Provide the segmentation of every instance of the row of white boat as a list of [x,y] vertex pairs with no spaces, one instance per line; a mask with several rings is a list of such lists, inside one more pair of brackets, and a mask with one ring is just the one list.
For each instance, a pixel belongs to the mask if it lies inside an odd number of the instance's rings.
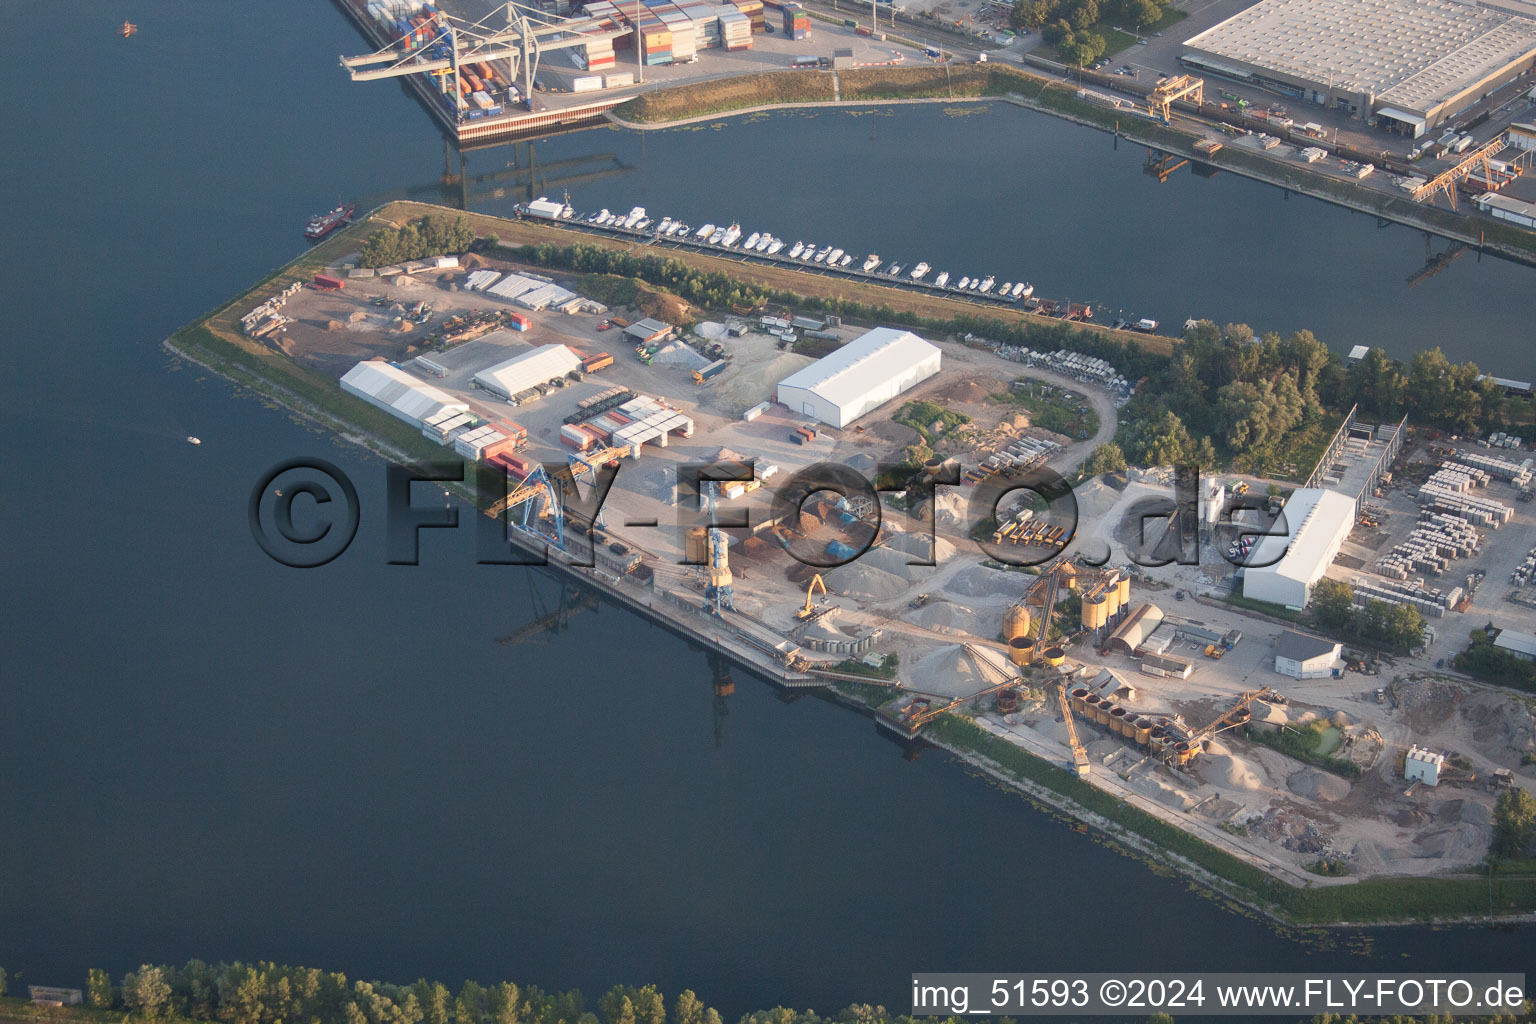
[[[635,207],[627,214],[616,214],[604,209],[585,218],[585,222],[594,226],[619,228],[639,232],[651,232],[658,238],[777,257],[783,252],[782,258],[854,273],[853,266],[857,257],[841,248],[797,241],[786,248],[786,242],[766,232],[754,232],[743,239],[742,229],[735,223],[725,226],[706,224],[696,229],[680,221],[667,217],[654,224],[642,207]],[[940,272],[928,281],[923,280],[933,268],[925,261],[908,268],[895,260],[885,264],[877,254],[869,254],[861,261],[857,272],[907,280],[937,288],[974,293],[1004,300],[1017,301],[1033,295],[1033,286],[1026,282],[1005,282],[998,286],[995,276],[961,276],[952,285],[949,271]]]

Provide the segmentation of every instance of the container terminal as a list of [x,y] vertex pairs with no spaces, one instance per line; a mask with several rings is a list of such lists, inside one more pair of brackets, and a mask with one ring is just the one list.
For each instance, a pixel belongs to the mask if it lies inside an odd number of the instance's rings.
[[[811,31],[808,13],[794,0],[733,0],[721,5],[692,0],[618,4],[601,0],[568,17],[516,3],[487,5],[483,0],[453,0],[453,5],[409,0],[336,0],[376,49],[369,53],[339,58],[342,66],[356,83],[403,78],[458,143],[536,134],[593,121],[643,88],[790,67],[807,59],[809,67],[832,66],[834,60],[804,57]],[[817,23],[820,40],[836,39],[837,66],[864,67],[898,63],[921,52],[887,43],[870,28],[850,19],[841,24]]]
[[[330,239],[319,275],[299,263],[207,321],[211,331],[254,352],[280,353],[404,423],[428,445],[494,471],[506,495],[489,507],[514,546],[547,554],[549,565],[788,690],[825,690],[868,709],[881,729],[901,742],[921,742],[951,714],[1298,887],[1470,870],[1486,853],[1493,801],[1503,786],[1532,786],[1536,728],[1529,707],[1503,691],[1435,670],[1476,624],[1516,651],[1536,644],[1526,631],[1536,599],[1536,508],[1530,438],[1417,440],[1403,423],[1369,423],[1351,411],[1302,485],[1235,474],[1204,478],[1193,503],[1178,494],[1171,470],[1134,468],[1077,485],[1075,532],[1060,509],[1013,493],[979,519],[972,501],[1008,470],[1046,466],[1068,476],[1114,430],[1129,384],[1105,361],[1066,349],[1044,352],[973,339],[936,338],[782,308],[700,312],[679,301],[616,309],[582,292],[582,278],[474,252],[366,270],[350,255],[366,234],[400,212],[386,210]],[[1412,604],[1431,622],[1423,650],[1392,663],[1223,599],[1232,595],[1302,606],[1323,577],[1350,581],[1361,598]],[[810,465],[834,463],[869,478],[922,437],[935,454],[895,491],[798,491],[798,512],[775,507],[776,492]],[[1272,521],[1290,510],[1297,543],[1267,570],[1243,570],[1246,516]],[[549,224],[477,218],[478,227],[510,241],[549,232]],[[683,487],[680,465],[725,464],[735,478]],[[1040,428],[1035,416],[1046,407],[1069,411],[1084,428],[1073,435]],[[1233,512],[1241,495],[1273,486],[1260,512]],[[1193,544],[1197,563],[1146,566]],[[1306,761],[1287,751],[1286,736],[1316,741]],[[1342,877],[1312,873],[1319,859],[1348,865]],[[611,474],[611,490],[596,508],[591,483]],[[1030,554],[1038,572],[1010,566]]]

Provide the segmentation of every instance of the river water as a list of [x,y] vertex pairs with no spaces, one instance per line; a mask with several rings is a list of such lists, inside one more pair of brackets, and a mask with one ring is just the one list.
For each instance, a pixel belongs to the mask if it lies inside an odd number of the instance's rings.
[[[0,963],[29,982],[80,985],[92,965],[120,974],[142,962],[271,958],[388,979],[508,977],[549,988],[654,982],[670,993],[688,985],[730,1014],[779,1003],[828,1011],[855,1000],[903,1006],[911,970],[981,969],[1388,968],[1519,968],[1530,931],[1385,929],[1316,940],[1282,935],[1114,852],[934,752],[911,762],[867,720],[813,697],[789,702],[745,674],[718,719],[707,660],[681,640],[611,606],[574,615],[564,632],[510,648],[495,641],[541,612],[555,585],[520,568],[476,566],[469,534],[425,534],[420,567],[385,565],[380,463],[162,353],[160,339],[295,254],[301,220],[336,196],[431,195],[443,155],[426,114],[395,85],[351,86],[333,64],[359,37],[333,6],[286,0],[255,7],[149,0],[110,16],[86,0],[63,0],[33,24],[35,53],[69,53],[78,73],[56,76],[10,61],[1,73],[12,108],[0,157],[10,201],[0,259],[5,315],[4,617],[0,736]],[[1000,106],[962,117],[941,110],[779,116],[644,137],[602,128],[536,143],[541,168],[610,152],[633,171],[577,183],[572,198],[584,207],[639,204],[694,220],[737,218],[783,234],[1005,274],[1016,264],[1044,291],[1109,301],[1167,321],[1193,313],[1281,328],[1311,326],[1336,347],[1373,340],[1401,354],[1429,342],[1515,373],[1514,321],[1529,270],[1465,259],[1412,292],[1400,285],[1423,254],[1419,237],[1232,178],[1153,180],[1101,135]],[[331,459],[357,482],[365,511],[348,554],[319,571],[285,570],[259,552],[246,523],[247,492],[270,465],[304,453]],[[507,147],[469,155],[473,174],[529,158]],[[131,41],[112,34],[125,13],[142,27]]]

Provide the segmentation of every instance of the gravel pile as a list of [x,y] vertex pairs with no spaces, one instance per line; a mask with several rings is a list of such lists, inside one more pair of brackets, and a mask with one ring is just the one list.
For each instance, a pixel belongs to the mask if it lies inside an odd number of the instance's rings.
[[1033,578],[1022,574],[1005,572],[980,566],[974,566],[956,574],[943,589],[960,596],[977,597],[1019,597],[1026,591]]
[[1342,799],[1350,793],[1352,787],[1349,782],[1335,775],[1313,768],[1305,768],[1292,773],[1287,779],[1287,787],[1292,793],[1310,799],[1332,802]]
[[1002,610],[978,611],[960,604],[944,601],[936,601],[910,612],[904,616],[907,621],[931,630],[946,632],[961,632],[981,638],[993,638],[1001,633],[1002,619]]
[[[956,549],[953,543],[943,538],[934,538],[921,533],[892,531],[885,539],[885,546],[913,557],[924,558],[939,564],[943,563],[955,554]],[[936,554],[930,555],[934,539],[938,541]]]
[[1250,763],[1239,757],[1229,754],[1220,754],[1208,758],[1202,770],[1202,775],[1207,782],[1222,788],[1244,791],[1253,791],[1262,787],[1263,781],[1260,775]]
[[708,359],[683,342],[677,341],[664,346],[657,350],[652,360],[653,364],[682,366],[688,369],[700,369],[710,363]]
[[828,590],[841,596],[861,598],[872,600],[886,600],[899,596],[907,591],[909,583],[906,579],[866,563],[863,558],[854,562],[833,569],[822,575]]

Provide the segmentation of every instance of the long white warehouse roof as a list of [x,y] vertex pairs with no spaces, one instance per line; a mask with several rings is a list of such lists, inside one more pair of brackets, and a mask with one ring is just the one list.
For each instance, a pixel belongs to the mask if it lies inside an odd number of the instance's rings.
[[469,406],[443,391],[417,379],[399,367],[383,361],[365,361],[357,364],[341,378],[340,383],[344,390],[418,427],[427,419],[444,410],[466,412]]
[[779,382],[780,387],[802,388],[839,407],[856,406],[862,397],[894,378],[941,353],[938,348],[908,331],[882,327],[876,328]]
[[1276,520],[1276,530],[1285,529],[1289,535],[1263,537],[1255,545],[1253,560],[1262,564],[1278,557],[1273,565],[1245,569],[1245,580],[1264,574],[1273,574],[1300,581],[1309,586],[1322,576],[1337,548],[1336,540],[1353,529],[1356,510],[1354,500],[1334,491],[1316,488],[1301,488],[1293,492],[1283,507],[1283,521]]
[[568,347],[558,344],[549,344],[529,350],[475,374],[474,381],[482,387],[505,396],[511,396],[557,377],[562,377],[580,367],[580,359]]

